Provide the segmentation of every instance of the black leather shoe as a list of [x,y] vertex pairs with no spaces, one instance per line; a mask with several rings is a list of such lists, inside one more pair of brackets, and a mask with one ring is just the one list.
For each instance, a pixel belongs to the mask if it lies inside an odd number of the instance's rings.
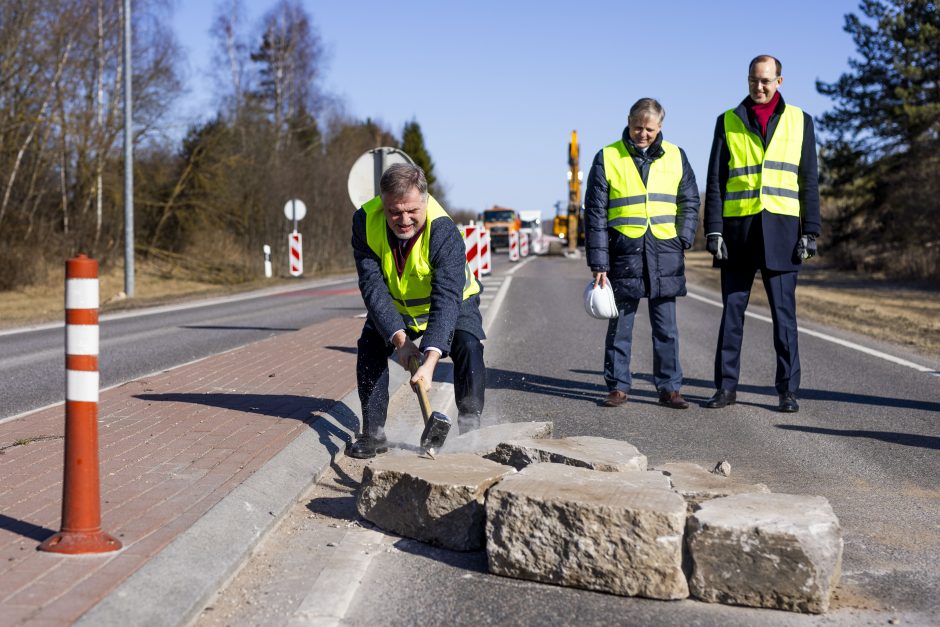
[[348,456],[359,459],[368,459],[373,458],[378,454],[382,454],[388,452],[387,440],[386,436],[382,435],[377,437],[369,435],[361,435],[355,442],[347,444],[345,454]]
[[705,408],[723,408],[736,403],[736,392],[732,390],[719,389],[704,405]]
[[786,413],[795,413],[799,411],[799,406],[795,394],[792,392],[787,392],[779,395],[779,402],[778,411]]

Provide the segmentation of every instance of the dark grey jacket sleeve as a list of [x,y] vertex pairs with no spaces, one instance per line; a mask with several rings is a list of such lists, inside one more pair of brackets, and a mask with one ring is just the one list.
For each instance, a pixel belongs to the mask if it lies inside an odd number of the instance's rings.
[[352,238],[353,253],[358,275],[360,292],[367,309],[368,315],[382,337],[387,341],[397,331],[405,328],[402,317],[395,307],[382,273],[380,260],[367,244],[365,212],[360,208],[353,215]]
[[422,349],[433,347],[445,352],[450,350],[463,296],[463,289],[466,279],[466,261],[465,246],[459,230],[452,220],[442,217],[432,222],[429,255],[433,274],[432,279],[431,304],[428,325],[421,344]]
[[677,203],[678,209],[676,223],[678,235],[685,249],[690,248],[693,243],[698,224],[700,201],[700,197],[695,176],[684,150],[680,149],[683,172],[677,195]]
[[800,203],[803,233],[819,235],[821,231],[820,206],[818,184],[818,168],[813,118],[804,112],[804,130],[801,159],[799,173]]
[[604,165],[603,150],[596,154],[589,173],[585,194],[585,237],[587,264],[593,272],[606,272],[610,270],[608,234],[607,227],[607,209],[609,194],[609,188]]
[[730,156],[725,139],[724,128],[724,116],[720,115],[717,120],[709,159],[706,182],[706,193],[704,214],[704,233],[723,232],[723,191],[726,186],[728,175],[728,164]]

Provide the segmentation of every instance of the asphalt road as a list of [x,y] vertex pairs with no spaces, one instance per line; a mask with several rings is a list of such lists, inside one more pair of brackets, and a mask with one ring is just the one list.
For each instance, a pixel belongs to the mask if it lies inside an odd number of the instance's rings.
[[[601,374],[605,322],[588,319],[579,300],[588,275],[583,262],[555,258],[542,258],[519,269],[485,344],[488,378],[486,416],[489,421],[553,420],[556,436],[591,435],[627,440],[648,456],[651,465],[686,460],[709,468],[727,458],[737,479],[765,483],[773,492],[823,495],[828,499],[844,525],[843,583],[830,615],[816,617],[682,601],[669,603],[624,598],[497,577],[487,574],[484,553],[463,554],[432,549],[418,543],[402,543],[411,549],[376,554],[345,616],[347,624],[639,624],[742,625],[765,624],[882,624],[896,616],[905,624],[940,624],[940,485],[940,378],[802,333],[800,339],[803,376],[799,414],[777,414],[770,322],[748,318],[737,405],[723,410],[706,410],[699,405],[713,393],[712,366],[720,308],[696,298],[680,299],[678,317],[686,396],[694,405],[683,412],[660,407],[651,381],[652,353],[648,317],[642,303],[634,333],[633,368],[635,380],[628,405],[614,409],[597,406],[606,391]],[[900,357],[938,369],[938,364],[907,354],[901,348],[880,346]],[[694,294],[717,302],[718,296],[690,286]],[[846,339],[845,335],[803,323],[807,327]]]
[[[208,301],[107,315],[101,317],[100,332],[99,365],[102,389],[275,335],[293,331],[330,318],[364,311],[355,276],[315,280]],[[64,332],[62,326],[45,325],[39,329],[3,332],[0,336],[0,420],[61,401],[64,397]]]

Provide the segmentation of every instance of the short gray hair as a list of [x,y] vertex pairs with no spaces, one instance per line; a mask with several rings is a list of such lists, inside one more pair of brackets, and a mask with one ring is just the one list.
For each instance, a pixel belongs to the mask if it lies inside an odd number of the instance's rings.
[[410,192],[412,188],[416,188],[423,198],[427,197],[428,185],[424,171],[417,165],[406,163],[399,163],[389,166],[382,176],[380,182],[380,192],[383,197],[394,198],[401,198]]
[[664,121],[665,111],[661,104],[655,98],[641,98],[631,107],[628,119],[638,121],[647,116],[658,116],[660,124]]

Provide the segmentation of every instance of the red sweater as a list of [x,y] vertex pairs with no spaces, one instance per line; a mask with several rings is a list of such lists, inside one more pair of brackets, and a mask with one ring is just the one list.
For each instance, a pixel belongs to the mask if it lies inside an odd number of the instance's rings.
[[764,104],[756,104],[751,101],[749,106],[754,113],[761,129],[761,134],[766,137],[767,127],[770,118],[780,100],[780,95],[778,90],[770,101]]

